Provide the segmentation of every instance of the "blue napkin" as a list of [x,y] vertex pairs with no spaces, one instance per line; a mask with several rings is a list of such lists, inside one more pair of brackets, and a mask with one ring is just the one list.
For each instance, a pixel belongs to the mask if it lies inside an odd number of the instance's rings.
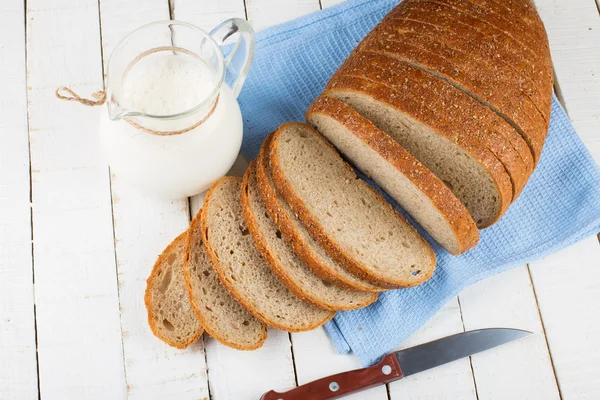
[[[550,130],[539,165],[522,194],[498,224],[481,232],[481,242],[476,248],[458,257],[451,256],[428,237],[438,257],[437,269],[431,280],[416,288],[386,292],[377,303],[364,309],[339,313],[325,328],[339,353],[353,352],[363,365],[370,365],[380,357],[396,348],[440,309],[449,300],[467,286],[485,278],[559,250],[600,231],[600,173],[594,161],[577,135],[561,105],[554,98]],[[356,45],[397,2],[388,0],[376,1],[355,0],[258,33],[256,57],[245,86],[239,99],[245,123],[242,151],[248,160],[255,157],[266,135],[286,121],[303,121],[306,108],[321,92],[329,78]]]

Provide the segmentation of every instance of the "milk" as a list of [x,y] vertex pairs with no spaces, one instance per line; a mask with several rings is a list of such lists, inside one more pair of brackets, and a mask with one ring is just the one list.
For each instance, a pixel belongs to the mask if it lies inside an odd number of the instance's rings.
[[[193,195],[204,191],[215,181],[227,173],[238,155],[242,138],[242,116],[235,97],[227,85],[223,83],[220,88],[217,104],[212,113],[213,103],[185,117],[165,119],[144,117],[131,117],[132,121],[147,129],[158,131],[175,131],[184,129],[205,118],[204,122],[191,131],[170,136],[160,136],[140,130],[124,120],[113,121],[109,119],[106,107],[99,128],[101,143],[112,171],[117,178],[146,193],[165,198],[179,198]],[[185,112],[197,106],[211,95],[219,83],[219,77],[199,58],[177,52],[165,51],[152,54],[141,59],[127,71],[115,95],[119,97],[119,105],[128,110],[158,116],[167,116]]]

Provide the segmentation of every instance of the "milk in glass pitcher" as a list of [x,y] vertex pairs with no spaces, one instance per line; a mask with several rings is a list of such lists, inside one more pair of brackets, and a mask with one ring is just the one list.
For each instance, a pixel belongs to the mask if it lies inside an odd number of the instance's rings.
[[[240,150],[243,124],[240,109],[236,99],[247,75],[254,52],[254,33],[249,24],[242,19],[230,19],[208,33],[188,23],[173,21],[156,22],[142,27],[126,36],[117,46],[110,57],[106,73],[106,105],[99,129],[101,144],[113,172],[119,179],[144,192],[165,198],[177,198],[197,194],[207,189],[211,183],[225,175],[233,164]],[[233,43],[226,58],[221,47],[235,33],[238,41]]]

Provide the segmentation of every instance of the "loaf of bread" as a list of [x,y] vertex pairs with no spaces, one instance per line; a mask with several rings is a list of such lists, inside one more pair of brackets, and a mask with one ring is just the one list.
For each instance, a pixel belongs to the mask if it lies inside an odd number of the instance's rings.
[[539,159],[548,130],[552,97],[553,76],[547,37],[542,23],[529,0],[502,2],[487,0],[405,0],[391,11],[356,48],[329,81],[323,94],[342,100],[395,140],[446,184],[466,207],[480,229],[487,227],[498,221],[523,190]]

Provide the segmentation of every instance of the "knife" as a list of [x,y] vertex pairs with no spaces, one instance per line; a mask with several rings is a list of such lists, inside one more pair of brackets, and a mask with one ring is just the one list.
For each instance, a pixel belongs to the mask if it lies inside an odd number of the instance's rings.
[[382,384],[386,384],[423,371],[508,343],[532,334],[532,332],[522,330],[505,328],[488,328],[460,333],[389,354],[374,366],[340,373],[305,384],[284,393],[269,391],[262,396],[260,400],[326,400],[335,399]]

